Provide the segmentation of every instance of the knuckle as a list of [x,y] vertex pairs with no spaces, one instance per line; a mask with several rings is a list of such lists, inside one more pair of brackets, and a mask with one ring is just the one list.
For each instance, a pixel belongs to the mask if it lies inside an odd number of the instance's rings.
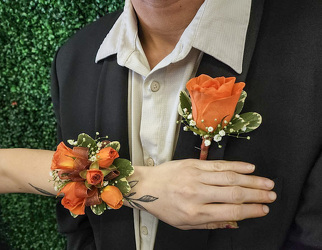
[[244,193],[241,187],[237,186],[235,186],[234,188],[233,186],[231,193],[232,201],[236,203],[242,203],[244,200]]
[[237,174],[233,172],[225,172],[225,176],[227,184],[229,185],[233,185],[237,183]]
[[241,205],[233,205],[231,211],[231,215],[232,221],[238,221],[243,219],[242,214],[242,209]]
[[258,202],[262,202],[267,200],[267,196],[266,192],[262,191],[258,191],[257,198],[258,198]]
[[187,185],[183,186],[180,190],[179,193],[183,198],[191,200],[189,199],[191,199],[195,198],[197,195],[196,189],[189,185]]
[[185,217],[184,215],[185,219],[184,220],[190,224],[190,225],[195,223],[194,222],[197,220],[198,216],[197,208],[189,206],[191,207],[186,208],[185,213]]
[[190,159],[186,159],[177,161],[178,163],[178,167],[181,168],[186,168],[191,165]]
[[199,160],[191,159],[186,159],[181,161],[184,163],[181,165],[184,169],[184,171],[191,170],[191,171],[195,171],[199,170],[200,167],[198,166],[201,164]]
[[249,182],[251,186],[258,186],[258,178],[254,176],[248,176],[249,178]]
[[227,168],[225,163],[221,161],[215,161],[212,166],[214,171],[218,171],[219,172],[225,171]]
[[189,167],[184,169],[181,172],[182,174],[176,176],[176,179],[177,183],[182,183],[184,185],[186,184],[188,186],[195,182],[196,178],[200,175],[200,171],[194,168]]

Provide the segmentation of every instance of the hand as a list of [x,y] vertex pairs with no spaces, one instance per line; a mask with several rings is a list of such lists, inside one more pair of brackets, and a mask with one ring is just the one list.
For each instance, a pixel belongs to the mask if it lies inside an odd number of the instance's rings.
[[130,181],[138,181],[138,184],[130,191],[137,193],[130,198],[137,199],[145,195],[149,195],[159,198],[151,202],[139,202],[143,207],[161,220],[171,225],[180,229],[212,229],[226,227],[230,222],[239,221],[248,218],[253,218],[265,216],[269,211],[267,206],[262,203],[272,203],[276,198],[276,194],[270,190],[274,187],[274,182],[266,178],[248,175],[254,171],[255,167],[251,164],[240,162],[216,161],[204,161],[191,159],[167,162],[156,167],[135,167],[135,174],[131,176]]

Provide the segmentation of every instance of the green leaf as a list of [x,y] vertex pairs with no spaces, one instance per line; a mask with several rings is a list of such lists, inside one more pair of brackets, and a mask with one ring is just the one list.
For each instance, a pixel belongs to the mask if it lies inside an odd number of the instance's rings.
[[78,215],[74,214],[70,211],[71,216],[74,218],[78,217]]
[[246,91],[242,91],[241,95],[240,96],[239,100],[236,106],[235,113],[233,114],[240,114],[241,110],[242,111],[246,97],[247,97],[247,95]]
[[247,133],[252,131],[258,128],[261,124],[262,123],[262,119],[261,115],[255,112],[250,112],[242,114],[239,116],[244,119],[244,120],[248,122],[246,129],[243,133]]
[[91,189],[92,185],[87,182],[87,180],[85,180],[85,183],[84,183],[87,189]]
[[82,147],[88,147],[89,145],[90,151],[95,151],[97,150],[97,146],[95,140],[88,135],[84,133],[80,133],[82,134],[79,134],[77,142],[77,146]]
[[[248,124],[248,122],[242,118],[240,117],[234,117],[230,122],[232,123],[230,124],[229,124],[225,130],[227,131],[227,133],[233,134],[237,134],[244,133],[241,129],[247,126]],[[232,129],[233,131],[230,130]]]
[[99,163],[96,161],[94,162],[90,165],[90,169],[97,169],[98,171],[99,167]]
[[86,169],[82,171],[78,174],[84,179],[86,179],[87,174],[87,170]]
[[100,215],[107,209],[107,205],[103,202],[101,204],[95,205],[90,207],[94,214],[99,215]]
[[191,104],[192,106],[191,101],[188,95],[185,91],[181,91],[180,94],[180,101],[178,109],[179,114],[180,114],[182,117],[184,113],[183,110],[184,109],[186,108],[190,115],[191,111],[192,113]]
[[134,169],[130,161],[126,159],[119,158],[114,160],[113,165],[118,169],[116,170],[120,171],[120,178],[125,177],[127,177],[133,174],[134,173]]
[[109,169],[100,169],[104,176],[104,177],[108,174],[113,171],[114,170],[112,170],[108,168]]
[[126,178],[125,177],[121,178],[120,177],[119,175],[117,178],[113,179],[114,180],[110,182],[116,186],[120,190],[122,194],[126,194],[130,192],[131,188]]
[[109,143],[104,147],[111,147],[117,151],[121,150],[120,149],[120,143],[117,141],[113,141]]

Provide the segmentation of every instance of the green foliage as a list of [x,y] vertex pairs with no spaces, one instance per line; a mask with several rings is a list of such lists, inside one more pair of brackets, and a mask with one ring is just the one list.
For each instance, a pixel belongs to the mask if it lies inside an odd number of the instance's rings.
[[[190,114],[191,114],[192,110],[192,106],[190,98],[186,92],[185,91],[181,91],[180,94],[180,101],[178,109],[178,112],[182,117],[185,113]],[[184,112],[184,109],[186,109],[186,112]]]
[[236,107],[234,115],[235,114],[240,114],[240,113],[242,110],[244,106],[245,100],[247,96],[247,95],[246,91],[243,90],[241,94],[237,104]]
[[92,206],[91,207],[92,212],[96,214],[97,215],[101,215],[107,208],[107,206],[105,202],[102,202],[102,203],[98,205]]
[[[77,30],[101,16],[123,7],[123,0],[80,0],[76,1],[62,0],[0,0],[0,7],[0,148],[19,147],[50,149],[54,149],[56,144],[55,121],[50,96],[50,65],[55,52],[61,44]],[[12,194],[0,196],[0,242],[4,241],[14,249],[64,249],[65,241],[57,232],[55,217],[55,199],[33,195]]]
[[80,147],[88,147],[88,145],[91,152],[96,152],[97,148],[97,144],[96,144],[95,140],[88,135],[84,133],[83,133],[79,135],[77,141],[77,146]]
[[126,193],[130,192],[131,188],[126,178],[134,173],[134,169],[130,161],[126,159],[125,159],[117,158],[119,159],[115,159],[113,163],[115,165],[117,169],[120,173],[120,175],[111,181],[110,184],[116,186],[122,193],[123,194],[128,194]]

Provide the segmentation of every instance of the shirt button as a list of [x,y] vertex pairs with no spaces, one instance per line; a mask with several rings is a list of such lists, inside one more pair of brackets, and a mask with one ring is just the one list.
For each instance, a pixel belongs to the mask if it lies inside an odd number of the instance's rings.
[[155,81],[153,81],[150,86],[151,91],[153,92],[157,92],[160,88],[160,86],[159,82]]
[[141,226],[141,233],[144,235],[148,235],[148,230],[146,226]]
[[146,162],[147,166],[154,166],[154,160],[150,157],[149,157]]

